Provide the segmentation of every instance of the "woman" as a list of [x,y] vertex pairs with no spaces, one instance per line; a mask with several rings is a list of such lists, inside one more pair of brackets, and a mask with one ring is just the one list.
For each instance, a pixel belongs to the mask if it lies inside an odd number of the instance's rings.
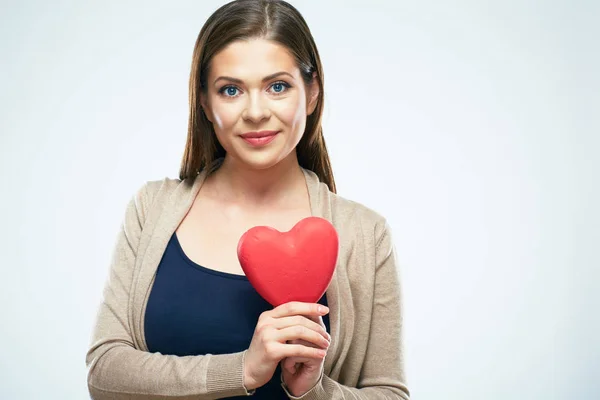
[[[204,24],[195,46],[190,81],[190,115],[187,141],[179,178],[147,182],[130,201],[117,242],[87,359],[89,392],[94,399],[210,399],[254,395],[259,398],[348,399],[409,399],[403,370],[401,297],[394,246],[386,220],[370,209],[335,194],[335,185],[321,127],[323,104],[323,73],[318,52],[306,23],[297,10],[283,0],[234,1],[218,9]],[[340,246],[335,273],[324,297],[316,304],[292,302],[273,308],[258,295],[242,272],[236,250],[240,235],[255,225],[268,225],[285,232],[308,215],[328,219],[338,231]]]

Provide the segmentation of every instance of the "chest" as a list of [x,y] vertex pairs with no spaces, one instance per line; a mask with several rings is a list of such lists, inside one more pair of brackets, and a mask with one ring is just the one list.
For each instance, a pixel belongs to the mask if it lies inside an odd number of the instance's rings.
[[267,212],[249,212],[245,210],[224,207],[209,201],[199,201],[194,204],[177,229],[177,236],[183,250],[190,259],[203,267],[218,271],[240,275],[244,274],[237,257],[237,248],[240,237],[248,230],[255,226],[269,226],[281,231],[288,231],[300,220],[311,215],[309,206],[284,209],[274,209]]

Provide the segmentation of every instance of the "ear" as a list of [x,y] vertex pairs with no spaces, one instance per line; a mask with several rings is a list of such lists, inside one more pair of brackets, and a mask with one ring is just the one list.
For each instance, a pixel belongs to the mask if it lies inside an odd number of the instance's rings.
[[317,105],[320,89],[318,81],[316,78],[317,75],[316,72],[313,72],[312,80],[310,84],[307,88],[307,115],[311,115],[314,111]]
[[200,99],[202,110],[210,122],[213,122],[213,119],[212,114],[208,105],[207,97],[202,89],[200,89]]

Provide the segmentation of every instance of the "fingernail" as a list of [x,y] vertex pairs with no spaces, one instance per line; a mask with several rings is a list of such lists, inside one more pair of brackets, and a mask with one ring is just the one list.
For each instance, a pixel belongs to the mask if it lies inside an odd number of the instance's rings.
[[319,312],[323,314],[325,314],[329,312],[329,309],[327,307],[323,306],[319,306]]

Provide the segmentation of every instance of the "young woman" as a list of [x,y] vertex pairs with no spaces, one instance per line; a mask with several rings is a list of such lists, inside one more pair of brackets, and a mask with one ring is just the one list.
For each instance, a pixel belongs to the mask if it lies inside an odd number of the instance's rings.
[[[323,106],[323,72],[317,48],[302,16],[287,2],[275,0],[245,0],[231,2],[218,9],[206,22],[196,41],[190,79],[190,115],[187,141],[179,178],[147,182],[130,201],[120,231],[87,357],[89,393],[95,399],[213,399],[252,395],[256,398],[351,399],[408,399],[403,360],[401,294],[395,251],[387,220],[368,208],[337,195],[321,126]],[[266,225],[285,232],[308,215],[325,218],[333,224],[339,235],[339,253],[335,273],[324,297],[315,304],[292,302],[273,308],[252,288],[238,262],[236,249],[240,236],[253,226]]]

